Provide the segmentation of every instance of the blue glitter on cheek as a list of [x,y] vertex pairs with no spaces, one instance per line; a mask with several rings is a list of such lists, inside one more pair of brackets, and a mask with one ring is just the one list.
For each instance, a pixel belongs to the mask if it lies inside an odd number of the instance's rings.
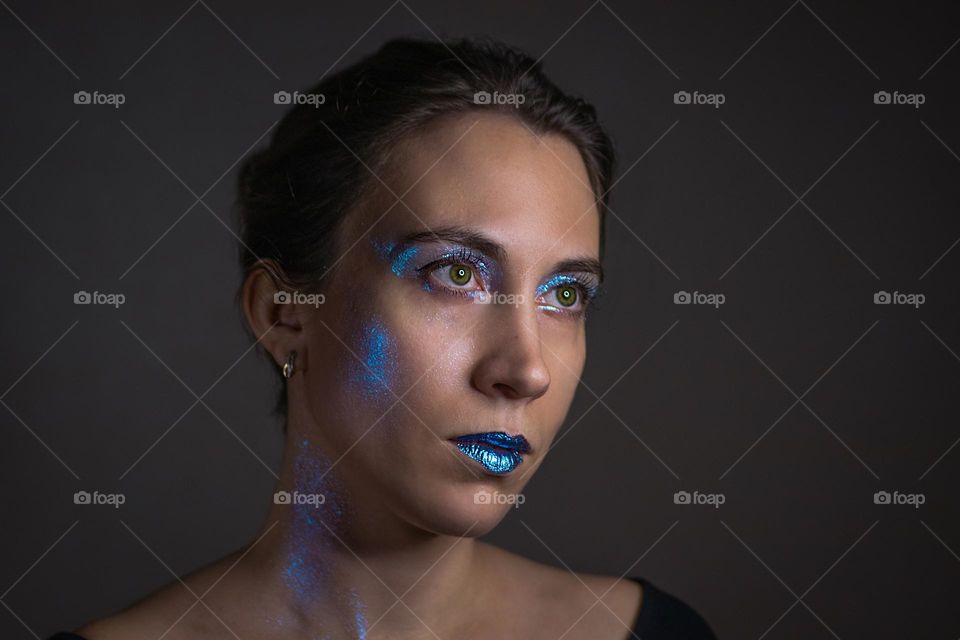
[[366,343],[367,347],[366,352],[366,365],[369,370],[368,382],[373,383],[380,382],[386,385],[385,375],[385,371],[387,360],[387,352],[389,341],[386,333],[380,326],[373,326],[368,331]]
[[359,348],[357,355],[362,362],[357,362],[355,358],[351,366],[350,382],[366,398],[371,400],[392,395],[390,391],[396,371],[395,345],[390,334],[380,321],[373,321],[361,331]]

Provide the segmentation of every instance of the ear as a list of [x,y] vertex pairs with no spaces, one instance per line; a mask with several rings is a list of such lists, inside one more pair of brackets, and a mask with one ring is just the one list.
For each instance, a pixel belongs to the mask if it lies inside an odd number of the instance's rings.
[[[299,305],[291,303],[289,295],[277,297],[277,294],[289,290],[282,286],[281,271],[273,260],[261,260],[248,272],[241,289],[240,300],[247,323],[256,338],[272,356],[278,367],[285,363],[291,350],[302,351],[305,345],[302,320],[299,314]],[[298,357],[298,365],[303,360]]]

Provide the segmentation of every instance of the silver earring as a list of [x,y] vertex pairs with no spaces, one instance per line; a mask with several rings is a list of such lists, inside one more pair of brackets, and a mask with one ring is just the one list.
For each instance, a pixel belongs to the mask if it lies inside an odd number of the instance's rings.
[[290,379],[294,373],[294,364],[296,356],[296,351],[290,351],[288,357],[287,362],[283,366],[282,373],[285,379]]

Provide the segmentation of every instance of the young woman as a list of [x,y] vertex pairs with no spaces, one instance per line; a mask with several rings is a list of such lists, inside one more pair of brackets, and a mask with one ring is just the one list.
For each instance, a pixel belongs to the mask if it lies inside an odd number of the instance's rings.
[[571,403],[586,358],[585,319],[602,280],[603,218],[613,171],[613,148],[591,105],[562,93],[527,56],[501,44],[469,40],[447,43],[396,39],[371,56],[291,98],[292,109],[280,124],[269,147],[248,159],[239,176],[244,281],[239,297],[249,328],[275,364],[282,387],[277,409],[286,417],[286,445],[277,495],[258,535],[246,547],[174,583],[121,612],[77,631],[86,640],[210,638],[529,639],[713,639],[708,625],[689,607],[644,579],[581,574],[537,563],[476,540],[498,524],[545,457]]

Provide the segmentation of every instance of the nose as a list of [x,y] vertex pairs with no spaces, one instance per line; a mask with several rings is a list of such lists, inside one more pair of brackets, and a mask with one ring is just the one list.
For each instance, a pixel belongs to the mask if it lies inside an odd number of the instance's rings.
[[535,314],[530,314],[526,305],[513,306],[503,305],[484,324],[482,330],[486,333],[481,343],[486,345],[486,351],[476,364],[472,376],[472,384],[478,391],[494,399],[506,398],[512,400],[535,399],[545,394],[550,384],[550,374],[543,356],[543,346],[540,339],[538,323]]

